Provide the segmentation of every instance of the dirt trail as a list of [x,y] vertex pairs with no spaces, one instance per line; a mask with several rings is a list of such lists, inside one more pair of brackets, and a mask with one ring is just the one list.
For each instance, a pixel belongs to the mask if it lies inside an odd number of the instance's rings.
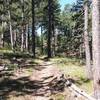
[[[59,87],[57,84],[57,87],[55,81],[52,80],[59,80],[56,78],[58,78],[62,75],[61,71],[57,68],[56,64],[53,63],[49,61],[44,61],[40,64],[36,64],[35,67],[32,63],[32,65],[27,62],[27,63],[20,73],[17,70],[17,72],[12,71],[13,73],[8,72],[10,71],[5,71],[0,73],[0,100],[76,100],[72,92],[67,89],[65,90],[67,91],[63,91],[61,87],[59,92],[58,87]],[[61,93],[65,99],[54,99],[54,95]],[[31,70],[32,72],[30,75],[29,71],[30,67],[31,66]],[[84,99],[78,99],[77,97],[77,100],[86,100]],[[30,65],[30,66],[26,66],[29,65]],[[56,96],[57,97],[60,95]]]
[[52,87],[50,82],[55,78],[60,76],[61,74],[60,72],[53,63],[49,62],[50,61],[46,62],[44,61],[43,63],[39,64],[38,64],[35,66],[33,66],[33,71],[31,75],[28,72],[27,73],[25,68],[22,69],[22,72],[19,73],[17,70],[17,72],[9,73],[9,71],[5,71],[3,72],[2,70],[1,77],[3,78],[0,78],[0,89],[1,93],[0,94],[0,98],[3,98],[3,100],[50,100],[50,99],[52,100],[50,96],[53,92],[54,91],[55,91]]
[[39,83],[43,85],[44,86],[37,90],[37,94],[35,90],[35,95],[41,95],[39,96],[35,96],[34,99],[35,100],[53,100],[49,98],[51,97],[48,97],[53,93],[50,93],[54,90],[50,89],[50,85],[52,85],[50,83],[54,78],[62,76],[61,75],[61,73],[53,63],[49,62],[45,62],[40,65],[40,66],[42,70],[38,70],[33,72],[32,76],[30,76],[30,80],[33,81],[35,81],[40,82],[41,80],[41,83]]
[[45,62],[39,66],[42,67],[40,69],[42,70],[36,70],[34,71],[32,77],[31,75],[30,79],[40,81],[41,80],[42,82],[45,78],[45,81],[51,78],[51,79],[55,77],[59,77],[61,74],[60,70],[58,70],[58,69],[53,63],[49,62]]

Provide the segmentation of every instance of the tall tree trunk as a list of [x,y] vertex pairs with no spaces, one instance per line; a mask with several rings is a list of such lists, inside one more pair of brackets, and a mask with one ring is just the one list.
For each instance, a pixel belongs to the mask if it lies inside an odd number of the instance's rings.
[[90,53],[89,40],[88,27],[88,0],[84,3],[84,39],[85,49],[86,63],[86,71],[87,77],[88,79],[92,79],[92,74],[91,61]]
[[48,19],[49,17],[48,22],[48,41],[47,42],[48,48],[47,53],[48,51],[48,58],[52,57],[51,48],[51,41],[52,35],[52,31],[51,18],[51,0],[48,0]]
[[56,56],[55,55],[55,27],[53,19],[52,22],[52,42],[51,40],[52,44],[52,57]]
[[3,41],[4,43],[3,38],[3,34],[0,34],[0,48],[3,48]]
[[25,41],[26,43],[25,42],[26,47],[25,45],[27,53],[28,51],[28,23],[26,26],[26,36],[25,34],[26,38],[25,40],[27,41]]
[[43,41],[43,29],[41,24],[41,54],[43,54],[43,47],[44,49],[43,44],[44,46]]
[[82,39],[80,39],[80,43],[81,43],[79,47],[79,55],[80,57],[79,56],[81,62],[82,57]]
[[58,35],[58,29],[56,27],[55,32],[55,54],[56,54],[58,47],[57,47]]
[[21,40],[21,50],[23,53],[24,49],[24,30],[22,28]]
[[18,31],[14,30],[14,50],[16,48],[16,44],[17,36],[17,32]]
[[4,22],[2,20],[2,33],[0,35],[0,48],[3,48],[4,40]]
[[13,41],[13,32],[12,27],[11,16],[11,12],[9,8],[8,12],[9,18],[9,23],[10,31],[10,35],[11,47],[12,51],[13,49],[14,44]]
[[30,52],[30,32],[29,29],[30,31],[29,27],[30,28],[28,23],[28,34],[27,32],[28,36],[28,52]]
[[54,56],[56,56],[57,50],[57,30],[53,31],[55,32],[54,35],[54,48],[53,46],[54,52]]
[[24,0],[21,0],[22,6],[22,27],[21,40],[21,52],[25,51],[24,50]]
[[93,39],[93,59],[94,73],[94,94],[97,100],[100,100],[100,0],[94,0],[91,2],[93,2],[92,17],[92,25]]
[[32,0],[32,47],[33,57],[35,57],[35,4],[34,0]]

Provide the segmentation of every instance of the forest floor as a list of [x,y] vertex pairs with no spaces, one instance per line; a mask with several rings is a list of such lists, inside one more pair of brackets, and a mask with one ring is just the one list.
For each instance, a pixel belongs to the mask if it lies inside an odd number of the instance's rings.
[[[89,87],[91,86],[91,82],[87,80],[83,77],[83,70],[81,68],[76,70],[75,64],[77,63],[75,62],[73,63],[67,60],[64,59],[66,58],[55,58],[48,61],[47,60],[42,58],[42,57],[38,59],[33,60],[35,59],[24,57],[25,58],[8,57],[10,58],[4,57],[0,62],[2,62],[0,65],[0,67],[2,67],[1,65],[5,66],[4,70],[0,69],[0,100],[75,100],[75,95],[74,95],[67,89],[65,92],[63,89],[60,91],[55,91],[54,87],[53,86],[54,84],[50,82],[57,77],[60,77],[62,74],[63,73],[67,76],[69,76],[75,80],[77,85],[81,87],[87,91],[87,90],[91,91],[91,89]],[[79,97],[77,100],[86,100]],[[70,62],[72,65],[67,66]],[[73,66],[74,64],[74,68]],[[77,64],[76,66],[78,66]]]

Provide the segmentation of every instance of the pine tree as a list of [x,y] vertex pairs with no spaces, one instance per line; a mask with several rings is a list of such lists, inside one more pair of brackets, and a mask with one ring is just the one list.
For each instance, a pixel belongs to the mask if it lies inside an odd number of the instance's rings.
[[89,39],[89,31],[88,33],[89,27],[88,25],[89,21],[88,23],[89,19],[88,16],[89,18],[89,11],[88,2],[89,4],[88,0],[86,0],[84,3],[84,39],[85,49],[86,63],[86,73],[87,71],[86,75],[87,73],[87,78],[90,79],[94,78],[92,77],[92,73],[91,60],[90,50]]
[[100,0],[95,0],[91,1],[93,2],[92,17],[92,28],[93,36],[92,34],[93,40],[93,60],[94,74],[94,95],[96,99],[96,100],[100,100]]
[[32,49],[33,55],[35,58],[35,2],[36,1],[32,0]]

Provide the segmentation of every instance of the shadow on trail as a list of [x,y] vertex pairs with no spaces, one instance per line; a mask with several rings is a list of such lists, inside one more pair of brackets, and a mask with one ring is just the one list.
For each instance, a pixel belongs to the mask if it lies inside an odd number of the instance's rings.
[[29,78],[30,77],[20,77],[22,78],[15,79],[5,78],[2,80],[0,80],[0,97],[4,98],[2,99],[5,100],[9,100],[7,99],[8,97],[8,96],[13,94],[14,97],[22,96],[27,95],[39,96],[43,96],[47,93],[49,93],[47,92],[53,93],[53,91],[55,91],[54,85],[53,88],[51,84],[47,82],[48,83],[44,83],[44,82],[46,79],[42,81],[33,80],[32,82]]
[[[9,66],[11,67],[5,70],[0,71],[0,100],[1,100],[2,97],[2,100],[8,100],[10,94],[11,95],[14,97],[22,96],[26,95],[39,96],[45,96],[46,94],[50,94],[49,95],[59,91],[62,91],[61,86],[59,90],[57,87],[57,86],[56,82],[52,81],[53,82],[49,81],[45,81],[48,80],[51,78],[53,78],[53,76],[51,77],[44,77],[41,82],[41,80],[32,80],[31,81],[30,76],[22,76],[18,78],[19,77],[15,78],[11,78],[13,77],[17,77],[15,76],[14,75],[14,69],[12,67],[14,67],[14,65],[16,65],[18,69],[26,69],[33,68],[30,70],[41,71],[46,68],[44,67],[46,66],[53,65],[51,64],[45,64],[47,63],[40,64],[36,62],[31,58],[24,57],[11,55],[6,55],[3,59],[4,61],[8,60],[7,64],[3,63],[8,67]],[[45,61],[44,59],[41,61]],[[23,72],[22,74],[24,74]]]

